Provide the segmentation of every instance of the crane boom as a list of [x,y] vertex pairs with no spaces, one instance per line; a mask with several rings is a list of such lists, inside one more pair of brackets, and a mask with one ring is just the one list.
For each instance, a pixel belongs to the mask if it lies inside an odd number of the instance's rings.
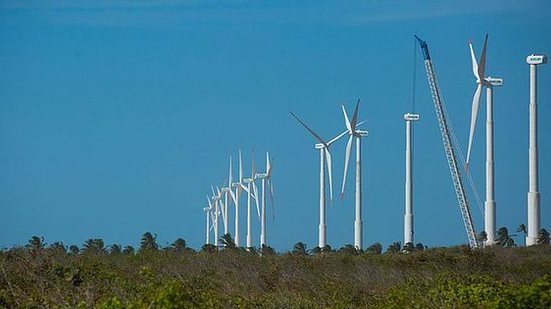
[[452,142],[451,133],[448,123],[443,105],[439,88],[437,84],[436,77],[429,52],[427,43],[416,36],[415,36],[422,50],[424,58],[424,63],[427,75],[429,85],[434,105],[445,152],[453,183],[455,192],[459,205],[469,242],[470,248],[478,248],[478,244],[468,202],[457,161],[454,146]]

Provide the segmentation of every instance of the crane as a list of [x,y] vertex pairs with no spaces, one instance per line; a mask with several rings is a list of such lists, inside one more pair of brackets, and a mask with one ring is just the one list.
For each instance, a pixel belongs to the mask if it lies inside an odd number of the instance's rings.
[[457,161],[455,152],[455,148],[452,139],[452,133],[448,124],[441,96],[440,90],[437,84],[436,77],[429,52],[427,43],[415,35],[415,37],[422,50],[424,58],[424,63],[438,122],[440,131],[445,153],[453,183],[455,192],[469,241],[470,248],[478,248],[479,246],[476,235],[468,202]]

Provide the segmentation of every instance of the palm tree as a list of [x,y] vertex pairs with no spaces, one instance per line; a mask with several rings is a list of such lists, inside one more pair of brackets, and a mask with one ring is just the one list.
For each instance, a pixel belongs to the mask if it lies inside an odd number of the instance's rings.
[[83,249],[83,253],[88,254],[101,254],[105,253],[104,241],[101,239],[88,239],[84,244]]
[[156,251],[160,248],[159,247],[156,241],[157,235],[153,236],[154,235],[149,232],[145,232],[142,237],[139,250],[140,252],[149,251]]
[[40,238],[37,236],[32,236],[28,243],[27,247],[33,252],[36,252],[43,249],[44,247],[44,237]]
[[382,245],[378,242],[375,243],[369,246],[366,250],[367,253],[374,254],[381,254],[382,252]]
[[230,233],[227,233],[222,236],[219,240],[223,246],[227,249],[233,249],[237,248],[235,242],[232,237]]
[[332,250],[331,246],[327,244],[321,248],[321,253],[330,253]]
[[402,249],[403,252],[410,253],[414,251],[414,247],[413,243],[409,242],[408,242],[406,243],[405,243]]
[[80,252],[80,250],[78,246],[76,245],[72,245],[70,246],[69,247],[69,253],[72,255],[78,255]]
[[135,250],[133,246],[129,245],[128,245],[123,249],[123,253],[126,254],[128,254],[133,255],[135,252]]
[[63,244],[62,242],[55,242],[49,246],[49,249],[53,252],[59,254],[65,254],[67,253],[67,249],[66,248]]
[[182,238],[177,238],[171,246],[172,250],[177,253],[182,253],[186,251],[187,249],[186,241]]
[[486,243],[487,239],[487,235],[486,231],[481,231],[477,236],[477,242],[480,244],[484,245]]
[[524,244],[526,247],[526,242],[527,230],[526,226],[524,224],[520,224],[518,228],[517,229],[517,233],[523,233],[524,237]]
[[351,244],[347,244],[339,249],[339,253],[340,252],[350,255],[358,255],[360,254],[360,250],[358,250],[355,246]]
[[264,244],[263,244],[260,250],[260,254],[263,256],[271,255],[275,255],[276,254],[275,250],[271,247]]
[[301,242],[296,242],[291,253],[295,255],[307,255],[307,246],[305,243]]
[[508,232],[508,229],[505,227],[500,227],[496,233],[496,239],[495,241],[496,245],[499,245],[503,247],[514,247],[515,245],[514,241],[511,237]]
[[110,247],[110,254],[115,254],[113,255],[121,254],[122,250],[120,245],[116,244],[112,244]]
[[549,245],[550,241],[550,236],[549,232],[545,229],[541,229],[538,233],[537,244],[540,245]]
[[395,241],[388,247],[386,253],[396,253],[400,252],[401,248],[401,245],[399,241]]

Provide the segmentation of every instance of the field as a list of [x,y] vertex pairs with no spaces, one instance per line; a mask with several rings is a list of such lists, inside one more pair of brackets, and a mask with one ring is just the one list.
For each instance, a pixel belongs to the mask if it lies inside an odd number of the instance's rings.
[[51,246],[33,245],[3,250],[0,254],[0,306],[11,308],[28,307],[137,308],[153,307],[164,308],[258,307],[277,308],[343,308],[366,307],[384,308],[427,307],[460,307],[551,308],[551,246],[543,245],[526,248],[488,248],[481,250],[472,250],[465,246],[420,250],[410,253],[369,253],[343,249],[335,251],[312,253],[299,250],[278,254],[265,250],[263,255],[236,247],[214,252],[210,246],[197,252],[185,246],[185,242],[165,249],[143,247],[135,253],[131,250],[103,249],[103,244],[91,239],[84,250],[68,250],[58,243]]

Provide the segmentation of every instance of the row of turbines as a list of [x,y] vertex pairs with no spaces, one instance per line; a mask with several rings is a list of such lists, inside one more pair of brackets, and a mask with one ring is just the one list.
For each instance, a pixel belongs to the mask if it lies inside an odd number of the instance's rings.
[[[257,213],[257,217],[260,222],[260,247],[267,246],[266,235],[266,213],[267,197],[269,196],[273,208],[273,203],[272,162],[270,158],[269,152],[266,152],[266,166],[264,172],[256,171],[253,151],[251,163],[251,171],[248,176],[244,176],[241,150],[239,150],[238,159],[238,178],[234,183],[233,178],[233,163],[231,155],[229,161],[229,170],[228,177],[222,186],[211,186],[212,196],[207,195],[208,207],[203,208],[206,215],[206,233],[205,238],[206,244],[210,244],[211,231],[214,237],[214,245],[218,247],[220,238],[219,234],[220,226],[219,221],[222,217],[223,228],[224,234],[228,234],[229,228],[230,212],[231,204],[234,204],[234,241],[236,246],[240,246],[239,220],[240,200],[241,195],[246,191],[247,197],[247,209],[246,248],[252,248],[252,202],[254,201]],[[257,181],[260,181],[260,197],[258,191]]]
[[[326,224],[326,195],[328,190],[330,201],[333,200],[332,162],[330,150],[330,146],[347,134],[349,138],[345,148],[344,170],[340,196],[344,196],[352,147],[355,141],[355,197],[354,246],[358,249],[362,249],[363,224],[362,219],[362,138],[368,137],[368,131],[358,129],[365,121],[358,121],[358,115],[360,100],[358,100],[351,118],[349,118],[345,106],[341,105],[346,129],[330,140],[324,139],[295,114],[290,113],[315,139],[315,148],[320,152],[318,245],[321,249],[327,245]],[[206,243],[210,242],[210,231],[214,229],[215,245],[218,246],[218,218],[221,213],[224,223],[224,232],[227,234],[228,202],[233,201],[235,207],[235,242],[239,247],[239,197],[243,189],[248,194],[247,211],[247,248],[251,248],[251,200],[255,201],[260,222],[260,245],[266,245],[266,188],[268,184],[270,196],[273,200],[273,189],[271,181],[271,161],[266,152],[266,173],[255,173],[253,157],[251,177],[244,179],[242,174],[241,153],[239,151],[239,180],[232,184],[232,164],[230,156],[230,169],[227,186],[213,190],[212,197],[207,197],[210,206],[205,208],[207,214],[207,230]],[[472,147],[482,92],[486,87],[486,166],[485,170],[486,190],[484,208],[484,230],[487,236],[484,245],[491,245],[495,243],[496,222],[496,205],[494,185],[494,161],[493,88],[503,86],[503,79],[486,76],[486,55],[488,39],[486,34],[480,58],[477,60],[472,43],[469,43],[473,74],[477,85],[472,102],[468,145],[465,163],[465,171],[468,175]],[[529,187],[527,208],[528,218],[526,245],[535,245],[541,227],[540,210],[540,196],[538,180],[537,85],[537,66],[547,63],[547,56],[532,54],[525,59],[530,66],[529,141]],[[465,192],[457,164],[455,149],[458,145],[453,132],[446,119],[446,113],[436,81],[436,77],[426,42],[416,37],[423,51],[428,80],[435,107],[447,159],[454,186],[471,246],[477,247],[479,242],[475,240],[475,233]],[[406,134],[405,153],[405,177],[404,244],[413,243],[414,227],[413,223],[412,124],[420,119],[420,115],[407,112],[404,116]],[[258,204],[258,192],[255,182],[259,178],[262,182],[261,199],[261,208]],[[326,189],[327,181],[330,186]]]

